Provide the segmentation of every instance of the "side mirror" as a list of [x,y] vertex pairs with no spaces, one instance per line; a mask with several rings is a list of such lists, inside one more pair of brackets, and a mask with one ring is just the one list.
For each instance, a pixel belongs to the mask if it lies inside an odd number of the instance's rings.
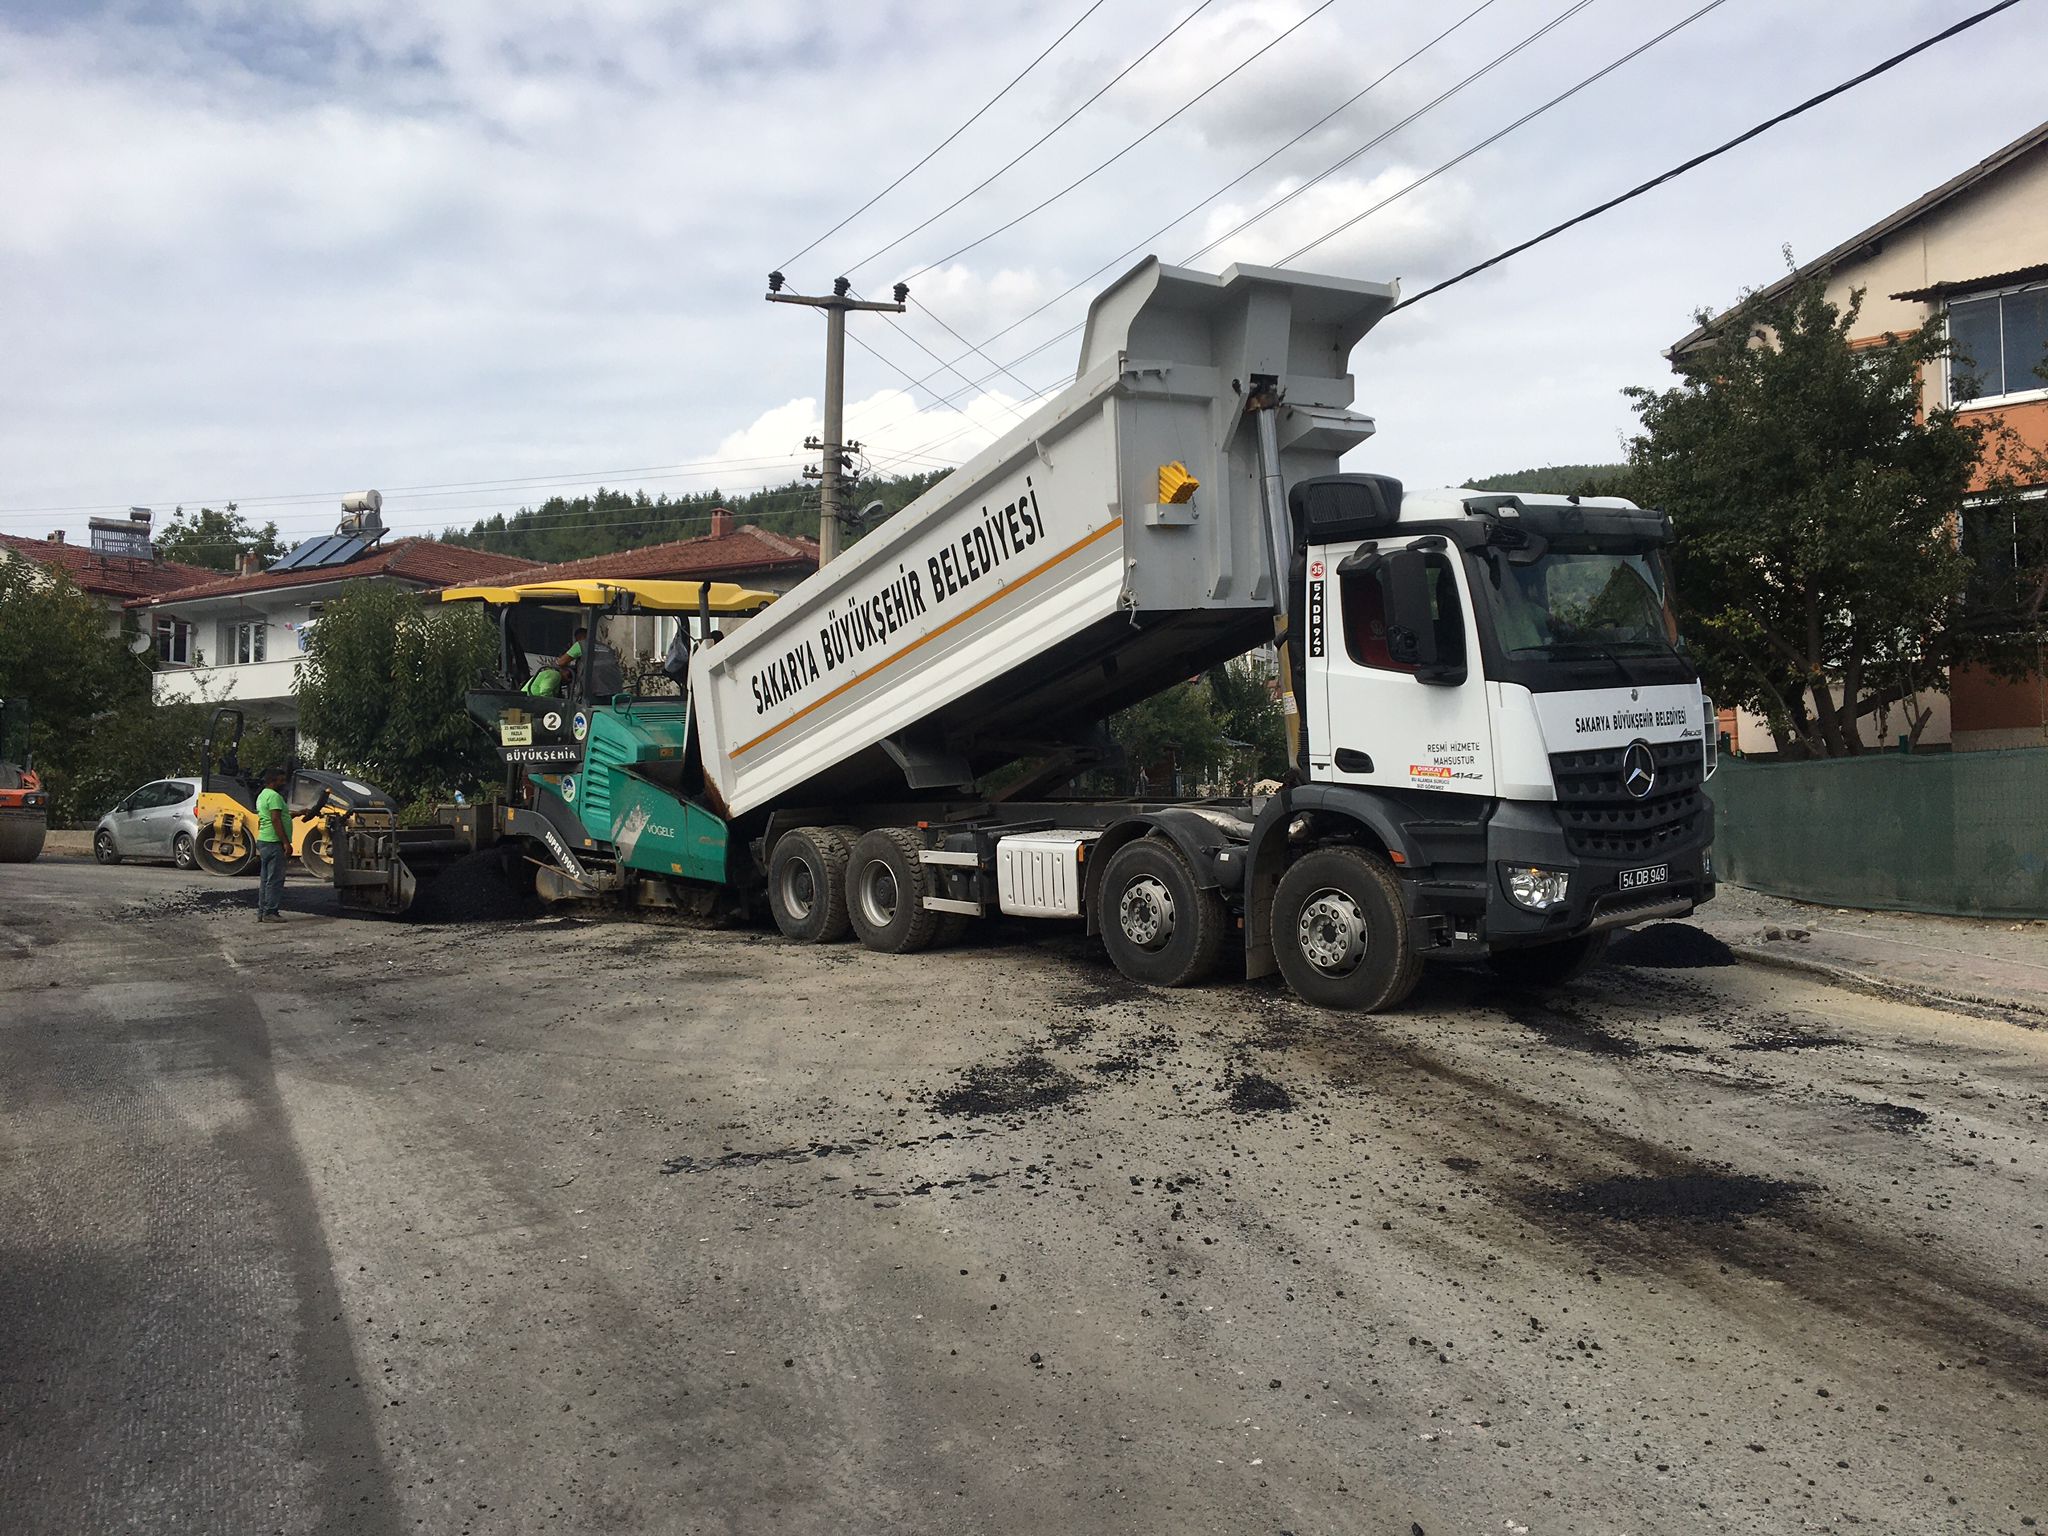
[[1465,680],[1466,670],[1460,657],[1446,664],[1438,646],[1437,621],[1432,599],[1432,579],[1425,552],[1409,548],[1389,555],[1385,558],[1387,638],[1390,655],[1396,663],[1414,667],[1417,681],[1432,686],[1456,686]]

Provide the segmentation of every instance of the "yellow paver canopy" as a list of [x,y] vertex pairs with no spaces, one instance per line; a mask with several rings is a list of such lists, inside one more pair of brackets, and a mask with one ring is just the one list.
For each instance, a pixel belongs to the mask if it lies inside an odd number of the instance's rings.
[[481,601],[494,606],[533,604],[545,606],[611,608],[623,597],[629,597],[635,612],[698,613],[706,609],[715,614],[753,613],[773,601],[778,594],[746,588],[735,583],[676,580],[609,580],[598,578],[544,582],[507,586],[476,585],[445,588],[440,595],[444,602]]

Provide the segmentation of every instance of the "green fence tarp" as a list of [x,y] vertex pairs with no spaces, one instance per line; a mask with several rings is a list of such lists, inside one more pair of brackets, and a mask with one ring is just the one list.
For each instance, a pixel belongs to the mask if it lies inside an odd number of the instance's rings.
[[1889,755],[1808,762],[1760,764],[1725,757],[1709,789],[1717,809],[1715,855],[1718,874],[1733,883],[1783,897],[1837,906],[1993,917],[2048,917],[2048,749]]

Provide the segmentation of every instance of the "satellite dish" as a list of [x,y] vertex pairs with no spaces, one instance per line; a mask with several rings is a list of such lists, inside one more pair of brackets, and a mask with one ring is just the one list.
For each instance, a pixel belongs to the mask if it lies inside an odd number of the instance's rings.
[[154,647],[155,641],[151,632],[139,630],[126,642],[130,652],[137,655],[145,654]]

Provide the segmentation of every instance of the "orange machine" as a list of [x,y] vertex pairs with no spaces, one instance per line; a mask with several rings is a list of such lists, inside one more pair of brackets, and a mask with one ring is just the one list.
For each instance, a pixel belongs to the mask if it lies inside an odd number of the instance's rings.
[[0,862],[30,862],[43,850],[47,825],[47,796],[31,763],[28,742],[29,712],[26,700],[0,700]]

